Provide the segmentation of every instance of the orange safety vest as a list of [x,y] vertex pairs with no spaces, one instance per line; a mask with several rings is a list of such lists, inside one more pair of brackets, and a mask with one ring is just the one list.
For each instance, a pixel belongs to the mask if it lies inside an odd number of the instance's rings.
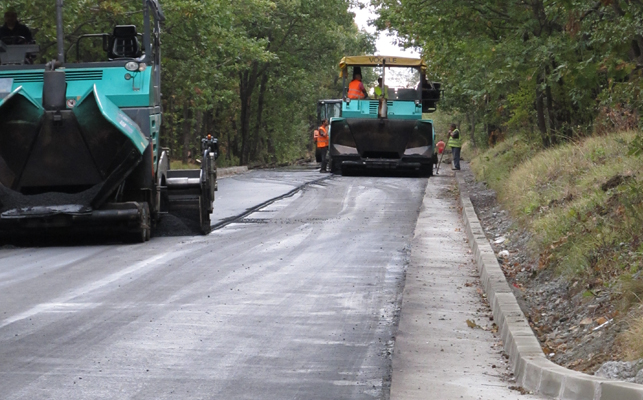
[[365,97],[364,92],[360,89],[361,83],[362,82],[356,79],[352,80],[349,84],[348,93],[348,98],[353,99],[362,99]]
[[318,148],[321,148],[328,147],[329,143],[329,139],[327,129],[320,125],[319,129],[319,133],[316,137],[317,145]]

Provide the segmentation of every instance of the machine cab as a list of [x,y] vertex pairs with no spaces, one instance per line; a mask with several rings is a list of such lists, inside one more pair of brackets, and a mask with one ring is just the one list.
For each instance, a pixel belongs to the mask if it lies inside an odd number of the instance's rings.
[[327,99],[325,100],[319,100],[317,104],[317,126],[321,125],[321,123],[324,119],[328,119],[329,123],[331,120],[331,118],[337,117],[341,117],[342,113],[342,99]]
[[[440,83],[429,81],[426,76],[427,67],[422,59],[381,56],[346,56],[340,62],[340,69],[344,84],[342,112],[344,117],[363,118],[422,119],[422,114],[434,112],[436,108],[436,103],[440,100],[441,88]],[[364,96],[351,87],[353,81],[358,74],[361,78],[361,82],[366,92]]]

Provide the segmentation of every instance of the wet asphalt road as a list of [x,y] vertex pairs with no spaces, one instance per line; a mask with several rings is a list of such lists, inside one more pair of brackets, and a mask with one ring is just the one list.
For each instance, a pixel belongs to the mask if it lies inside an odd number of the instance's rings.
[[[427,180],[414,178],[333,177],[310,185],[204,237],[158,237],[143,245],[103,245],[0,249],[0,398],[8,399],[386,399],[390,377],[390,353],[409,249]],[[220,211],[213,219],[213,224],[320,177],[319,172],[305,171],[260,171],[222,180],[215,205]]]

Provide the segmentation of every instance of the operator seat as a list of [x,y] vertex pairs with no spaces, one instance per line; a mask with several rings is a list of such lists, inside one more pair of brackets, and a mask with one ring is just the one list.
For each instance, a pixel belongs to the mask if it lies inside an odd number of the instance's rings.
[[136,26],[134,25],[118,25],[114,27],[113,34],[110,40],[108,55],[109,60],[124,59],[134,59],[139,58],[142,54],[142,50],[138,40]]

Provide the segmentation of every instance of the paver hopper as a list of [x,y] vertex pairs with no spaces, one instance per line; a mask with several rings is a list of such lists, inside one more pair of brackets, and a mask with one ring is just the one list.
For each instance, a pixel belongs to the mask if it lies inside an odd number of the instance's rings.
[[126,240],[142,242],[149,239],[152,228],[164,212],[171,212],[174,205],[181,210],[192,209],[190,215],[198,224],[198,230],[205,234],[210,231],[209,216],[216,186],[216,139],[204,141],[202,167],[198,170],[170,171],[168,155],[159,146],[161,118],[160,95],[160,23],[164,18],[157,0],[143,0],[144,28],[140,36],[135,25],[117,25],[111,34],[90,34],[82,36],[77,40],[100,37],[103,41],[104,59],[100,61],[65,63],[62,42],[62,1],[58,0],[58,59],[43,65],[31,64],[39,50],[36,44],[13,45],[11,40],[0,45],[0,237],[75,232],[110,232],[123,234]]

